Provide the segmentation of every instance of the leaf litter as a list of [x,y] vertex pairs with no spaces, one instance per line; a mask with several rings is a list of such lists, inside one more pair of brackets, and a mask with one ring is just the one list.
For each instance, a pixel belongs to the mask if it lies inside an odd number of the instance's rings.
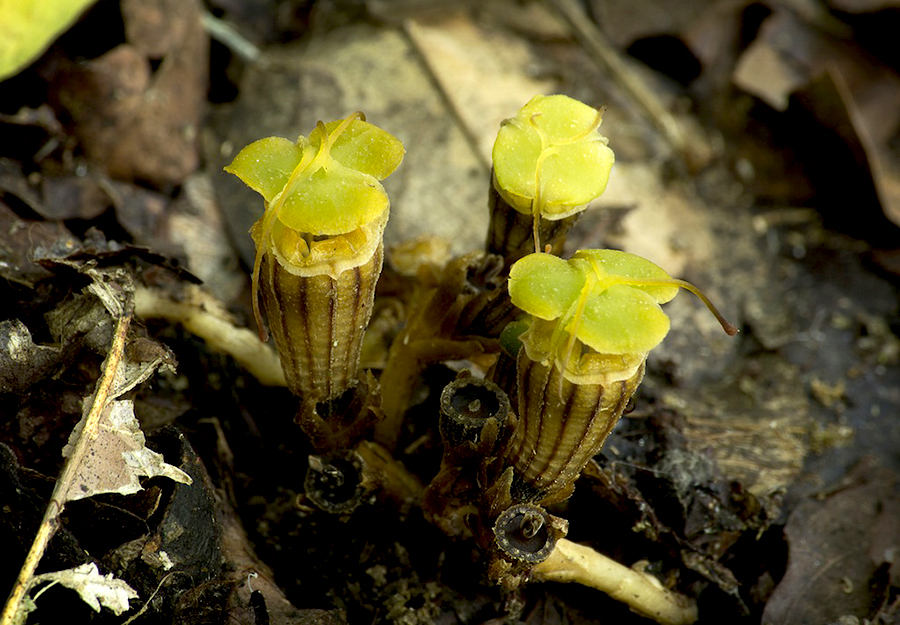
[[[142,489],[139,477],[163,476],[184,484],[192,484],[190,476],[180,469],[164,462],[162,455],[147,448],[130,400],[116,399],[148,379],[162,365],[174,371],[174,359],[165,348],[146,350],[126,350],[128,328],[132,317],[133,293],[130,276],[121,269],[105,271],[88,264],[82,268],[91,281],[84,291],[94,300],[93,314],[83,313],[79,320],[94,318],[102,310],[116,325],[97,390],[84,398],[83,416],[72,432],[63,454],[67,461],[56,485],[36,539],[2,614],[2,623],[23,622],[31,603],[25,597],[37,582],[50,581],[75,589],[90,606],[99,611],[101,603],[119,615],[128,608],[128,599],[137,597],[137,593],[123,581],[99,574],[95,562],[72,570],[34,576],[34,572],[58,524],[66,503],[105,493],[132,494]],[[68,332],[85,329],[69,325]],[[137,358],[133,356],[150,353],[150,358]],[[99,348],[95,337],[94,347]]]
[[57,583],[76,591],[87,604],[98,613],[103,606],[118,616],[130,609],[129,601],[138,598],[138,593],[125,582],[115,578],[111,574],[101,575],[96,564],[92,562],[68,570],[36,575],[32,580],[32,584],[36,585],[46,582]]

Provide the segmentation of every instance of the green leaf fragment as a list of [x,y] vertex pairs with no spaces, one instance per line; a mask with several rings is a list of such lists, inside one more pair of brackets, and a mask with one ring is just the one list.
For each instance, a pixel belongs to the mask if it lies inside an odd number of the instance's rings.
[[[626,281],[633,287],[649,293],[660,304],[670,301],[678,294],[679,287],[671,283],[672,277],[664,270],[654,263],[640,256],[616,250],[600,249],[593,250],[579,250],[573,256],[573,260],[580,259],[596,263],[616,281]],[[658,285],[645,284],[654,281],[670,282],[670,284]]]
[[613,152],[599,139],[563,145],[549,149],[543,161],[541,175],[543,212],[550,214],[564,211],[569,208],[586,204],[603,194],[608,183],[609,176],[614,160]]
[[[331,147],[330,156],[336,161],[347,167],[370,175],[379,180],[385,179],[399,166],[406,151],[400,141],[388,132],[370,123],[357,119],[352,122],[336,139]],[[317,129],[310,134],[310,142],[316,149],[321,142],[321,132]],[[340,125],[341,120],[325,123],[325,130],[330,134]]]
[[528,330],[528,323],[523,320],[519,320],[508,323],[500,334],[499,341],[502,348],[509,356],[516,357],[522,346],[521,335]]
[[600,353],[619,354],[646,353],[658,345],[668,333],[670,325],[669,319],[654,298],[639,288],[618,284],[612,286],[588,299],[582,316],[578,321],[578,326],[575,330],[576,338]]
[[568,96],[558,94],[549,96],[539,95],[532,98],[519,112],[517,116],[520,120],[530,121],[535,126],[546,134],[549,141],[552,145],[565,143],[582,136],[596,129],[598,110]]
[[261,139],[243,148],[225,170],[234,174],[264,197],[272,213],[265,217],[263,232],[269,232],[275,218],[288,227],[304,233],[329,236],[348,233],[381,215],[389,206],[389,200],[379,181],[393,172],[402,160],[404,153],[402,143],[386,131],[357,118],[356,114],[349,118],[319,125],[310,135],[309,141],[301,135],[296,144],[278,136]]
[[18,73],[39,57],[57,37],[70,27],[87,8],[94,4],[95,0],[1,0],[0,5],[0,82]]
[[557,320],[562,330],[598,352],[608,354],[625,354],[646,353],[660,343],[669,330],[669,320],[659,305],[670,300],[679,290],[664,270],[644,258],[616,250],[581,250],[569,261],[544,253],[531,254],[516,262],[510,270],[509,290],[512,303],[534,317],[550,321]]

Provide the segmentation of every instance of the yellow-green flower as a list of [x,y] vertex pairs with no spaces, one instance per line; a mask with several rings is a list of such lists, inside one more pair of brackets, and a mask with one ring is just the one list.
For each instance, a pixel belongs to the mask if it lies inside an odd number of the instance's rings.
[[[545,362],[556,362],[564,372],[574,364],[573,376],[585,354],[584,365],[594,364],[633,369],[665,338],[671,324],[660,305],[673,299],[681,287],[696,293],[717,317],[730,335],[737,332],[693,285],[673,278],[657,265],[639,256],[614,250],[580,250],[568,261],[546,253],[535,253],[521,259],[510,268],[509,291],[513,303],[532,317],[532,328],[521,338],[531,358]],[[583,355],[583,347],[589,348]]]
[[345,120],[321,124],[307,137],[300,136],[296,144],[280,137],[269,137],[245,146],[225,170],[236,175],[244,182],[263,196],[271,210],[270,214],[292,229],[318,235],[344,234],[375,218],[390,206],[387,196],[379,181],[388,176],[401,162],[404,152],[402,144],[389,133],[354,116]]
[[598,132],[603,112],[564,95],[538,96],[526,104],[515,117],[504,121],[494,144],[492,154],[496,189],[507,203],[519,212],[538,215],[548,220],[558,220],[575,214],[604,192],[615,158],[606,138]]

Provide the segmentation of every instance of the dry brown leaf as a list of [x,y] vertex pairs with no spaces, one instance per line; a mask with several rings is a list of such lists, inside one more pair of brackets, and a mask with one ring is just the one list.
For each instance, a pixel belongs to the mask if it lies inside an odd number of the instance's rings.
[[213,180],[208,174],[195,173],[187,178],[182,187],[182,192],[168,211],[167,230],[168,239],[182,248],[187,259],[187,269],[203,281],[204,286],[212,295],[225,302],[232,302],[246,289],[247,275],[240,267],[232,242],[228,236],[220,209],[215,200]]
[[[67,61],[57,74],[55,89],[59,106],[66,109],[74,122],[74,131],[89,157],[101,165],[114,178],[147,180],[159,184],[179,184],[199,163],[196,140],[207,92],[206,79],[208,71],[206,34],[201,27],[199,1],[173,2],[154,0],[142,2],[141,10],[129,10],[125,16],[129,43],[123,44],[95,59],[77,63]],[[161,33],[169,33],[158,41]],[[161,60],[154,70],[154,61]]]
[[827,4],[840,11],[845,11],[851,13],[863,13],[874,12],[892,8],[900,8],[900,3],[896,0],[828,0]]
[[[139,476],[165,476],[185,484],[191,484],[190,477],[179,469],[165,463],[161,455],[145,447],[145,439],[134,413],[132,401],[117,399],[148,379],[161,365],[174,371],[174,359],[167,349],[149,340],[130,341],[122,357],[113,364],[116,368],[107,396],[99,398],[104,403],[98,428],[88,434],[90,451],[75,469],[75,478],[61,498],[63,502],[92,496],[101,493],[131,494],[140,490]],[[131,293],[130,277],[122,269],[103,270],[87,266],[81,270],[93,279],[85,290],[94,296],[83,295],[72,300],[71,305],[61,306],[47,320],[62,341],[69,341],[71,335],[107,324],[110,316],[117,320],[129,313]],[[82,419],[72,432],[62,455],[71,458],[74,448],[83,434],[83,429],[89,413],[94,409],[95,397],[92,393],[84,401]],[[102,332],[93,345],[105,341],[106,333]]]
[[32,385],[44,379],[47,374],[57,363],[60,357],[60,350],[54,347],[40,346],[33,343],[31,334],[27,327],[18,319],[0,321],[0,394],[22,392]]
[[676,35],[710,12],[710,0],[693,0],[675,3],[664,0],[646,0],[642,2],[631,0],[592,0],[591,5],[593,14],[599,25],[615,44],[625,48],[639,38],[662,35]]
[[857,483],[820,501],[810,500],[803,503],[790,515],[785,531],[790,550],[788,570],[767,605],[764,614],[763,623],[828,623],[842,615],[852,615],[861,621],[872,616],[873,610],[890,591],[871,582],[877,578],[877,569],[893,559],[893,553],[900,542],[900,528],[896,516],[900,503],[896,493],[897,476],[883,469],[860,466],[856,472]]
[[[738,86],[760,98],[778,110],[786,110],[790,96],[803,88],[826,79],[833,83],[832,92],[836,91],[849,122],[849,133],[840,133],[846,142],[859,145],[868,163],[874,185],[883,209],[888,218],[900,226],[900,160],[889,145],[900,124],[900,76],[851,44],[819,32],[789,11],[777,11],[763,25],[758,38],[742,56],[732,78]],[[803,103],[826,124],[832,120],[823,119],[822,111],[833,109],[832,103],[814,95]]]
[[[191,484],[191,479],[185,472],[165,462],[162,455],[147,448],[145,439],[133,411],[133,402],[129,400],[117,400],[110,403],[105,409],[96,438],[91,443],[91,451],[77,470],[72,486],[65,495],[65,500],[70,501],[105,493],[132,494],[142,489],[138,478],[144,476],[148,477],[161,476],[168,477],[180,483]],[[81,435],[81,428],[77,426],[71,435],[69,444],[63,451],[64,457],[69,457],[75,440]]]
[[[160,346],[147,340],[155,349],[127,349],[125,357],[118,362],[117,368],[98,427],[89,443],[91,450],[76,469],[75,478],[63,497],[63,501],[80,499],[102,493],[130,494],[141,490],[139,477],[165,476],[183,484],[191,484],[191,479],[184,471],[166,463],[162,455],[147,448],[144,435],[134,414],[133,401],[116,399],[144,382],[162,365],[174,372],[172,355]],[[121,297],[110,284],[95,277],[95,281],[88,287],[99,297],[109,311],[121,306]],[[69,442],[63,450],[63,456],[69,458],[83,433],[83,428],[89,413],[94,407],[94,395],[85,398],[82,419],[70,435]]]

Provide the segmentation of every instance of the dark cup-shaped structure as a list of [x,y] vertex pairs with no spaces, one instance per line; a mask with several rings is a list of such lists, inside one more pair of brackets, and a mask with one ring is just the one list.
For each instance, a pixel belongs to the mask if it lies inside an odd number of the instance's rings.
[[549,556],[555,545],[557,537],[551,526],[550,516],[543,508],[530,504],[518,504],[509,508],[499,516],[493,527],[495,544],[502,556],[514,563],[532,565],[543,561]]
[[309,456],[309,468],[304,479],[304,488],[308,498],[323,511],[335,514],[344,514],[352,512],[361,502],[363,490],[362,464],[358,456],[351,451],[327,456]]
[[[441,413],[439,425],[442,436],[447,448],[454,449],[469,447],[476,448],[486,444],[492,445],[510,413],[510,402],[505,392],[492,382],[472,377],[464,377],[456,380],[447,385],[442,392],[440,401]],[[484,440],[489,431],[490,441]]]

